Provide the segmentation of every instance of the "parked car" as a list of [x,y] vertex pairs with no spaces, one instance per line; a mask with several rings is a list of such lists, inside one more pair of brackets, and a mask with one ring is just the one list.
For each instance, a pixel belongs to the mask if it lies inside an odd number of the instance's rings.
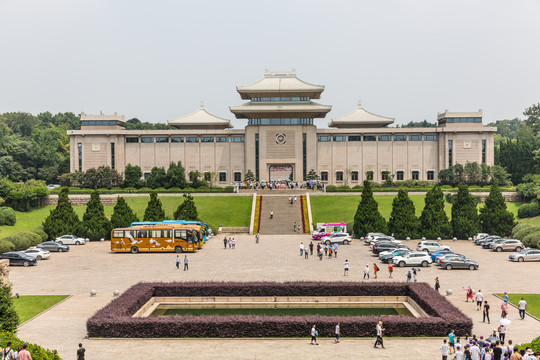
[[466,256],[459,254],[455,253],[451,253],[451,254],[442,255],[436,258],[434,261],[436,265],[440,265],[441,261],[451,258],[456,257],[465,259],[466,257]]
[[491,250],[492,251],[500,252],[503,251],[514,251],[518,252],[520,251],[525,247],[521,241],[514,239],[504,239],[506,240],[494,242],[492,245]]
[[364,239],[364,241],[366,244],[370,244],[370,242],[374,239],[378,237],[386,237],[388,236],[382,233],[368,233]]
[[379,259],[384,263],[392,263],[395,256],[402,256],[411,252],[411,250],[409,249],[397,249],[391,252],[387,251],[379,253]]
[[540,250],[536,249],[525,249],[518,252],[514,253],[509,256],[509,260],[512,261],[522,262],[527,261],[540,261]]
[[416,248],[417,251],[432,252],[436,252],[442,250],[451,250],[450,246],[442,245],[434,241],[430,241],[426,240],[428,241],[423,241],[419,242]]
[[61,244],[74,245],[83,245],[89,240],[84,238],[73,236],[75,235],[64,235],[56,238],[55,241]]
[[377,237],[370,242],[370,248],[372,248],[375,244],[383,242],[390,242],[398,244],[402,244],[402,241],[394,239],[393,237]]
[[450,257],[440,261],[440,266],[443,268],[447,270],[456,269],[462,269],[477,270],[479,266],[479,264],[475,261],[471,259],[467,258],[454,257]]
[[64,245],[54,241],[48,241],[38,244],[36,247],[44,249],[49,251],[56,252],[64,252],[69,251],[69,247],[68,245]]
[[393,263],[399,267],[410,266],[415,266],[420,265],[426,267],[433,262],[432,261],[428,253],[424,252],[411,252],[411,253],[393,257]]
[[328,245],[336,243],[345,245],[350,244],[351,240],[351,236],[347,233],[335,233],[331,235],[323,237],[320,241],[325,244]]
[[391,242],[379,242],[374,245],[372,249],[372,253],[375,254],[379,254],[380,252],[387,251],[394,249],[409,249],[404,245]]
[[474,235],[473,240],[476,241],[477,239],[481,239],[489,236],[489,234],[485,233],[476,233],[478,234]]
[[454,252],[450,250],[446,249],[445,249],[434,252],[431,252],[430,255],[432,259],[432,261],[436,261],[436,258],[443,255],[449,254],[453,254]]
[[23,252],[26,255],[30,257],[35,258],[38,260],[45,260],[50,258],[50,252],[46,250],[39,248],[34,247],[28,249]]
[[498,237],[492,237],[494,238],[490,238],[481,243],[482,248],[486,249],[490,249],[492,244],[493,243],[498,241],[502,241],[505,239]]
[[491,235],[486,237],[475,239],[475,241],[474,241],[476,245],[481,245],[486,241],[494,239],[501,239],[501,237],[496,235]]
[[9,265],[12,266],[17,265],[21,265],[27,267],[31,265],[36,265],[38,260],[29,256],[28,256],[21,252],[6,252],[6,253],[1,254],[0,259],[5,259],[9,260]]

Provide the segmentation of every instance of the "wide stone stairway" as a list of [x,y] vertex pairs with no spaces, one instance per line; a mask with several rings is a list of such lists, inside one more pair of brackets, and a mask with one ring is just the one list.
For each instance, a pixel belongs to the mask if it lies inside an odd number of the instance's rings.
[[[297,193],[297,201],[293,205],[289,204],[289,195],[285,194],[281,195],[265,195],[262,196],[262,202],[260,228],[260,234],[294,234],[294,222],[300,227],[300,233],[302,233],[302,219],[300,195]],[[270,212],[273,211],[273,219],[270,219]]]

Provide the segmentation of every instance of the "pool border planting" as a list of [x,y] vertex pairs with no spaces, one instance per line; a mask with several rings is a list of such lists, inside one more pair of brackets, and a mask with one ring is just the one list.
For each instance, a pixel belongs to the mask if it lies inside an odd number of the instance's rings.
[[[360,337],[373,336],[374,328],[377,321],[382,320],[388,336],[445,336],[453,328],[458,335],[470,334],[472,329],[472,320],[425,283],[382,283],[344,282],[246,282],[242,283],[212,282],[178,282],[174,283],[142,283],[136,284],[91,317],[87,322],[88,337],[116,338],[205,337],[222,338],[295,337],[305,337],[313,324],[317,324],[321,336],[332,336],[335,324],[339,321],[349,337]],[[191,316],[133,317],[133,315],[153,297],[173,297],[176,296],[368,296],[409,296],[430,316],[417,318],[394,315],[390,316],[365,316],[361,317],[325,316],[244,316],[240,315],[224,316]]]

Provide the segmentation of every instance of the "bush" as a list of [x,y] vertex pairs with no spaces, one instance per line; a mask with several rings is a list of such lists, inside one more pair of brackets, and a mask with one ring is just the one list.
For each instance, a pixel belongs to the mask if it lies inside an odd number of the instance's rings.
[[[25,342],[29,344],[28,345],[28,349],[31,354],[33,360],[61,360],[61,359],[56,350],[46,349],[36,344]],[[0,332],[0,337],[2,340],[2,346],[4,346],[8,341],[12,343],[11,348],[15,350],[17,349],[19,345],[26,343],[13,334],[8,332]]]
[[526,343],[518,345],[517,346],[519,350],[524,350],[528,347],[529,349],[530,347],[532,351],[538,354],[540,353],[540,337],[536,337],[531,343]]
[[515,226],[512,230],[511,236],[514,237],[515,237],[515,234],[521,230],[531,227],[534,225],[523,223]]
[[12,208],[8,207],[0,207],[0,226],[3,225],[13,226],[16,222],[16,214],[14,210]]
[[354,233],[354,221],[352,221],[348,223],[346,225],[349,235],[350,233],[352,237],[353,235],[353,238],[358,238]]
[[38,234],[31,232],[20,232],[16,234],[3,239],[13,244],[15,248],[14,251],[22,251],[34,246],[41,242],[41,238]]
[[540,231],[540,229],[537,227],[529,226],[531,227],[527,227],[515,233],[514,236],[517,239],[523,241],[525,237],[532,233]]
[[537,228],[536,231],[536,232],[531,233],[523,238],[522,243],[527,247],[537,247],[540,240],[540,232]]
[[1,239],[0,242],[0,254],[2,254],[6,252],[15,251],[15,247],[14,244],[4,239]]
[[41,242],[47,241],[48,237],[48,236],[45,232],[41,226],[35,228],[34,229],[33,227],[32,232],[36,234],[41,238]]
[[521,218],[535,217],[540,215],[540,206],[537,201],[533,201],[530,203],[521,205],[518,209],[518,217]]
[[337,186],[333,185],[327,185],[326,188],[326,192],[337,192]]

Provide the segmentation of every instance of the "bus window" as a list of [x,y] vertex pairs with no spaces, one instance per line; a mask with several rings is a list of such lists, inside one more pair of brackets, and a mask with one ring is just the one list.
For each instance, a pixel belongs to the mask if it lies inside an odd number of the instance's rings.
[[172,236],[172,230],[162,230],[162,237],[165,238],[171,238]]
[[154,238],[159,238],[163,237],[161,235],[161,230],[151,230],[151,237]]
[[120,238],[124,237],[124,231],[119,230],[115,230],[114,232],[113,230],[113,237],[116,238]]
[[188,231],[187,234],[187,241],[190,243],[194,243],[193,238],[193,233],[192,231]]

